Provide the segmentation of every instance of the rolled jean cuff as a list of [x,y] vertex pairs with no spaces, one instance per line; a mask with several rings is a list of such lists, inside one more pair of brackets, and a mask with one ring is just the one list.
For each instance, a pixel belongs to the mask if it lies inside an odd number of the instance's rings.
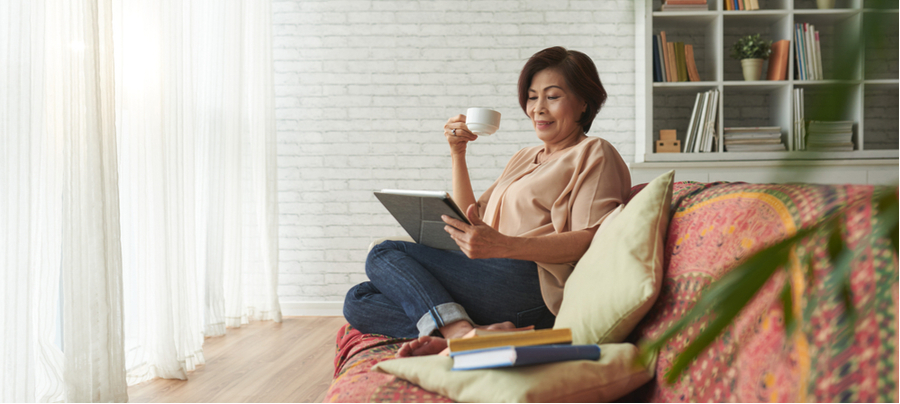
[[475,324],[468,315],[463,307],[457,303],[450,302],[438,305],[434,307],[428,312],[423,315],[417,323],[417,327],[420,332],[418,336],[430,336],[439,328],[460,320],[465,320],[474,326]]

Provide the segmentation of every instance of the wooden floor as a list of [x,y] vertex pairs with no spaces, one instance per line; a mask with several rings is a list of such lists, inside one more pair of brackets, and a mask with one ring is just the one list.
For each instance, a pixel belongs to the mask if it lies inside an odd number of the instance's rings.
[[206,339],[203,347],[206,364],[189,373],[187,381],[155,379],[128,388],[129,402],[322,402],[332,379],[335,338],[339,329],[345,322],[344,317],[284,317],[281,324],[268,321],[251,323],[240,328],[228,329],[225,336]]

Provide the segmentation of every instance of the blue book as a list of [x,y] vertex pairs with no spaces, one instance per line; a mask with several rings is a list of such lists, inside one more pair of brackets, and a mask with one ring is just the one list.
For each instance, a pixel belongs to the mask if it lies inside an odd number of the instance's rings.
[[659,56],[658,36],[654,35],[652,44],[653,60],[653,80],[656,82],[660,82],[664,81],[660,78],[662,77]]
[[514,347],[510,346],[459,352],[450,355],[454,362],[452,370],[468,370],[531,365],[574,360],[598,360],[600,356],[600,347],[596,345],[539,345],[533,346]]

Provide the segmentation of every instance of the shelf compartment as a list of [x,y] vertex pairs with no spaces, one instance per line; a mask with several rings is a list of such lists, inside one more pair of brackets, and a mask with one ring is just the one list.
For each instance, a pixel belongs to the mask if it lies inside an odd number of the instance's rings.
[[[668,87],[656,88],[653,95],[653,106],[654,110],[652,128],[652,138],[653,144],[650,148],[650,153],[655,153],[655,143],[659,138],[659,130],[672,129],[676,130],[677,139],[681,141],[683,148],[685,144],[686,134],[690,121],[697,93],[719,88],[715,84],[707,86],[675,87]],[[717,128],[722,126],[718,124],[720,109],[716,112],[717,120]],[[721,106],[721,94],[719,104]]]
[[[822,71],[825,80],[862,80],[860,55],[861,49],[859,45],[862,17],[855,9],[847,12],[824,13],[820,12],[794,15],[794,22],[800,24],[811,24],[819,34],[819,45],[821,52]],[[793,35],[791,35],[793,74],[796,81],[799,77],[797,72],[798,66],[796,55],[797,50]],[[794,25],[790,26],[793,34]]]
[[900,44],[897,43],[900,36],[897,23],[898,17],[898,12],[863,12],[863,28],[862,33],[865,44],[864,57],[864,76],[866,80],[877,79],[898,79],[898,60],[900,60]]
[[827,10],[820,10],[818,9],[816,0],[794,0],[794,10],[805,10],[828,11],[859,8],[861,0],[835,0],[835,4],[833,9]]
[[862,84],[835,84],[831,85],[804,86],[804,116],[806,121],[854,121],[852,139],[855,151],[864,150],[864,140],[860,135],[862,112]]
[[[758,33],[765,40],[774,42],[783,39],[792,39],[791,32],[792,26],[790,16],[783,13],[776,15],[767,13],[758,15],[754,12],[729,12],[723,19],[723,41],[722,45],[723,71],[723,77],[726,82],[743,80],[741,61],[731,58],[731,50],[734,44],[742,37]],[[761,77],[764,81],[767,74],[768,66],[768,59],[763,64]]]
[[[699,76],[704,81],[713,81],[721,79],[715,75],[719,69],[716,51],[719,46],[719,38],[716,33],[721,20],[716,15],[715,18],[696,22],[686,21],[682,18],[654,18],[654,25],[653,34],[657,35],[662,31],[666,31],[666,42],[682,42],[693,46],[694,59],[696,64]],[[651,53],[651,64],[652,62],[652,50]]]
[[722,127],[753,127],[776,126],[781,128],[781,139],[786,148],[790,144],[788,140],[791,135],[792,121],[791,86],[784,82],[779,85],[774,84],[767,86],[734,86],[728,85],[724,86],[722,99],[723,117]]
[[[662,0],[653,0],[651,8],[655,13],[675,14],[688,13],[694,13],[696,12],[674,11],[661,11]],[[716,3],[722,0],[707,0],[707,11],[716,11],[717,7]]]
[[863,8],[869,10],[873,10],[875,9],[896,11],[898,6],[897,0],[863,0]]
[[899,129],[898,124],[900,106],[897,101],[900,96],[900,87],[896,83],[892,85],[876,84],[866,84],[864,88],[864,118],[863,122],[864,134],[864,150],[892,150],[897,151],[900,147],[898,140]]

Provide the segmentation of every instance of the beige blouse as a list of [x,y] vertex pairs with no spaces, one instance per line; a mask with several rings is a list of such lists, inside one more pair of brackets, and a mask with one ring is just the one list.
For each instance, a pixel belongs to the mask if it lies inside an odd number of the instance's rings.
[[[537,156],[545,147],[538,146],[522,149],[514,155],[501,175],[478,200],[479,212],[484,221],[504,235],[522,237],[535,237],[597,227],[610,212],[625,201],[630,192],[631,184],[629,169],[614,147],[608,141],[595,137],[587,137],[577,144],[549,155],[543,163],[537,164]],[[537,262],[543,300],[551,312],[556,315],[561,304],[564,286],[576,263],[551,264]]]

